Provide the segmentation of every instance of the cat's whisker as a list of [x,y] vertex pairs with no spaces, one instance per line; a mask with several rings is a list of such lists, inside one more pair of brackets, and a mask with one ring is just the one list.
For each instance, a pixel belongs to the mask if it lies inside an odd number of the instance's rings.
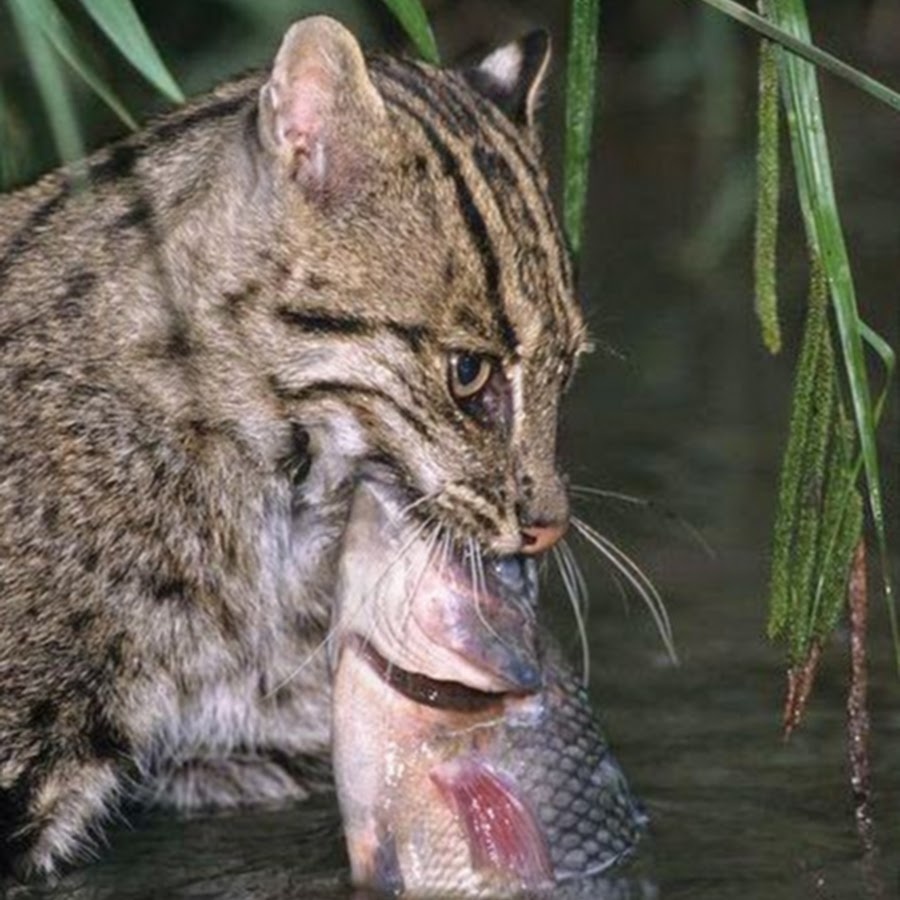
[[381,602],[384,598],[385,580],[393,567],[405,559],[414,546],[416,541],[432,523],[430,518],[423,522],[410,524],[404,540],[392,559],[386,564],[377,577],[370,591],[367,592],[359,606],[344,627],[352,623],[361,612],[366,604],[374,604],[374,615],[370,616],[369,625],[365,635],[362,635],[363,645],[368,647],[372,642],[372,636],[382,624],[381,618],[385,605]]
[[418,523],[412,526],[405,540],[393,558],[387,563],[375,582],[374,589],[380,588],[384,580],[393,567],[407,555],[415,542],[422,534],[433,523],[433,517],[430,517],[423,522]]
[[[424,541],[422,564],[412,589],[404,591],[404,598],[400,605],[399,623],[395,622],[393,617],[387,614],[390,604],[382,603],[385,571],[378,578],[378,589],[374,595],[367,595],[369,602],[375,603],[374,614],[370,618],[370,624],[366,635],[362,636],[364,646],[371,646],[373,636],[376,632],[383,633],[384,640],[390,646],[402,646],[406,638],[415,596],[431,562],[434,546],[441,531],[441,525],[433,525],[434,517],[430,517],[418,526],[413,526],[410,537],[404,544],[400,551],[403,557],[407,556],[414,548],[416,540],[430,527],[433,531]],[[395,664],[390,655],[387,660],[387,671],[390,678]]]
[[[375,616],[367,641],[368,643],[376,627],[382,628],[382,622],[378,620],[378,616],[383,616],[385,638],[388,644],[402,642],[405,636],[413,602],[429,565],[434,541],[441,527],[434,524],[434,517],[430,517],[418,527],[412,528],[416,542],[431,528],[431,533],[421,541],[421,565],[415,578],[412,588],[409,588],[409,577],[404,578],[404,596],[400,603],[398,621],[394,622],[394,617],[385,615],[383,611],[392,608],[392,604],[377,602],[384,598],[380,589],[376,598]],[[408,555],[416,546],[415,542],[406,541],[404,555]],[[416,565],[414,560],[411,565]],[[389,659],[389,670],[391,664]],[[383,577],[379,580],[383,582]]]
[[576,498],[588,500],[608,499],[631,505],[639,506],[654,512],[664,519],[673,521],[684,530],[690,539],[697,544],[708,557],[714,560],[717,556],[716,552],[697,527],[680,514],[652,499],[641,497],[618,491],[577,484],[569,484],[569,490]]
[[424,494],[403,507],[398,511],[397,515],[402,518],[407,516],[407,514],[413,510],[437,497],[440,492],[439,490]]
[[337,631],[336,627],[332,625],[327,631],[325,635],[307,654],[303,661],[293,670],[263,695],[262,700],[266,702],[270,700],[315,662],[322,652],[328,649]]
[[627,612],[629,608],[629,599],[626,587],[617,573],[616,569],[608,566],[605,571],[606,576],[611,580],[619,596],[625,610]]
[[614,500],[633,505],[648,507],[652,505],[652,501],[638,496],[619,491],[611,490],[576,484],[569,484],[568,489],[571,494]]
[[[371,590],[363,599],[340,630],[344,631],[357,620],[367,603],[376,602],[376,615],[379,608],[377,601],[384,580],[391,569],[406,556],[415,541],[430,524],[430,519],[415,526],[397,552],[382,570]],[[316,644],[301,663],[267,692],[262,699],[268,701],[315,662],[322,652],[329,648],[338,629],[335,625],[331,625],[322,640]],[[367,644],[371,638],[371,627],[370,634],[363,639]]]
[[574,578],[582,604],[582,608],[586,622],[590,594],[588,586],[583,573],[575,555],[567,540],[564,537],[559,544],[560,553],[565,557],[568,562],[570,570]]
[[409,621],[413,612],[415,600],[424,579],[433,562],[434,553],[443,528],[439,525],[435,525],[431,533],[426,540],[423,550],[423,562],[411,589],[406,592],[403,600],[400,627],[400,638],[404,642],[408,635]]
[[614,565],[642,599],[650,612],[665,647],[672,661],[677,663],[678,659],[675,649],[670,620],[663,600],[655,586],[649,578],[632,559],[613,542],[581,519],[573,516],[572,524],[585,540],[590,544],[605,558]]
[[467,543],[469,551],[475,607],[479,621],[482,625],[498,642],[503,643],[499,635],[484,615],[482,604],[483,595],[487,593],[484,574],[483,563],[480,547],[474,538],[468,536]]
[[572,571],[572,560],[563,553],[562,544],[552,547],[552,553],[569,598],[577,626],[582,653],[582,682],[586,687],[589,683],[590,665],[590,652],[585,620],[581,607],[582,599],[579,595],[580,590],[578,582]]
[[439,571],[442,578],[446,575],[454,542],[454,535],[451,529],[444,527],[444,534],[442,543],[441,558]]

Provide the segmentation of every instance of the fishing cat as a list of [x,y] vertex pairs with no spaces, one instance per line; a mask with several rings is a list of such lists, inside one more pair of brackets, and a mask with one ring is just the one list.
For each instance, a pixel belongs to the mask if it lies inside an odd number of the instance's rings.
[[569,510],[556,462],[557,405],[584,343],[584,324],[572,291],[572,272],[547,193],[533,118],[550,51],[541,32],[497,50],[472,69],[454,72],[386,56],[365,57],[352,34],[330,18],[301,20],[288,31],[269,72],[237,79],[89,159],[80,170],[60,171],[0,201],[0,869],[20,875],[50,874],[82,849],[109,810],[125,796],[169,800],[183,806],[239,804],[306,795],[308,761],[327,756],[330,738],[327,666],[319,648],[327,629],[336,558],[354,479],[366,476],[394,486],[417,521],[493,554],[542,551],[561,535]]

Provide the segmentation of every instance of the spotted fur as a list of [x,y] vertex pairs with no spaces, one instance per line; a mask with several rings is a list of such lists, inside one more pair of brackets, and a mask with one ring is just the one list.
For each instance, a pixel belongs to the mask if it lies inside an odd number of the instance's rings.
[[[546,65],[546,38],[533,35],[467,72],[439,70],[411,60],[362,56],[354,39],[332,20],[314,17],[289,31],[272,71],[238,79],[90,158],[82,170],[58,171],[0,203],[0,870],[46,875],[85,848],[95,827],[124,793],[166,797],[180,804],[236,804],[305,794],[311,782],[301,761],[326,756],[329,746],[328,671],[319,647],[327,628],[333,572],[354,479],[363,475],[392,483],[417,504],[415,514],[475,540],[488,553],[516,552],[528,523],[563,521],[568,509],[556,462],[557,403],[585,337],[569,263],[548,195],[533,120],[535,96]],[[462,349],[494,359],[508,405],[500,419],[480,418],[456,403],[447,388],[447,356]]]

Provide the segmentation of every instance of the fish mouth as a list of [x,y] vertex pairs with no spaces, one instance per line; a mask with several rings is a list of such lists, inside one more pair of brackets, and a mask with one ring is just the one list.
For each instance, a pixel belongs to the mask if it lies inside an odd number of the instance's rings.
[[[538,580],[536,560],[526,555],[493,556],[479,552],[471,541],[435,553],[435,540],[420,535],[401,514],[397,496],[384,485],[363,480],[357,486],[341,559],[338,583],[339,632],[367,636],[364,643],[379,655],[372,660],[380,673],[391,673],[390,684],[412,699],[451,709],[466,693],[463,688],[490,695],[535,692],[541,688],[543,675],[536,644]],[[468,697],[478,706],[474,693]]]
[[[496,594],[504,601],[525,606],[532,610],[536,610],[538,591],[537,565],[534,558],[518,554],[506,556],[482,556],[485,593]],[[468,563],[471,569],[471,554],[467,551],[462,554],[459,565],[464,566]]]
[[538,580],[536,561],[526,556],[482,557],[477,568],[473,569],[468,553],[463,553],[448,566],[444,581],[447,592],[429,615],[438,622],[431,633],[470,662],[495,674],[505,683],[507,692],[528,694],[542,688],[542,668],[536,649]]
[[539,691],[543,685],[542,665],[535,646],[537,587],[537,570],[533,560],[522,557],[484,558],[476,586],[467,560],[461,556],[441,567],[438,584],[429,586],[416,617],[433,644],[442,646],[487,676],[491,689],[473,686],[460,680],[438,677],[404,667],[398,660],[397,646],[383,654],[370,640],[353,631],[344,640],[390,688],[415,703],[440,710],[473,713],[498,709],[507,696],[524,696]]
[[352,633],[347,640],[347,649],[351,649],[359,655],[385,684],[417,705],[425,706],[439,710],[466,713],[485,713],[495,710],[499,712],[507,693],[488,692],[471,687],[460,682],[435,679],[423,674],[409,671],[389,661],[376,650],[374,646],[358,635]]

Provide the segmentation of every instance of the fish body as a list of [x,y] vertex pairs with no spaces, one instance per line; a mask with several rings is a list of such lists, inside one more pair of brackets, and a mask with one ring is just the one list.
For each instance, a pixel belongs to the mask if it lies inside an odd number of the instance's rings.
[[[355,502],[341,570],[334,665],[334,765],[354,883],[390,894],[417,897],[500,897],[548,895],[563,883],[599,876],[632,853],[647,822],[592,715],[586,694],[547,634],[534,624],[531,598],[495,626],[491,602],[476,602],[457,575],[427,554],[402,560],[376,551],[394,531],[385,499],[364,485]],[[405,620],[464,622],[429,666],[428,654],[410,646],[423,633],[412,626],[405,632],[382,621],[374,598],[400,591]],[[476,681],[456,679],[473,669],[481,670]],[[464,616],[465,606],[482,606],[481,615]],[[396,659],[425,661],[413,671]],[[429,638],[440,644],[439,630]]]

